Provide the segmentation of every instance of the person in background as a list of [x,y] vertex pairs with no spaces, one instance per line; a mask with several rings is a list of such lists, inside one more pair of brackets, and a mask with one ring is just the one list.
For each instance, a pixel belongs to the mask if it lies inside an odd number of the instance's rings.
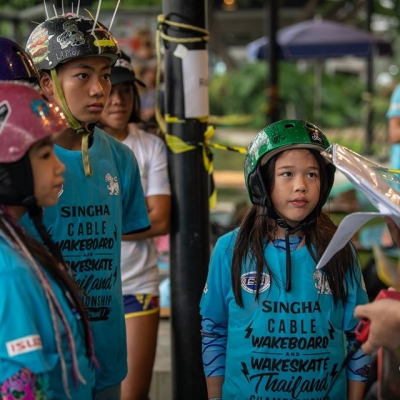
[[400,169],[400,84],[395,87],[395,88],[391,96],[389,108],[386,114],[388,121],[388,125],[390,148],[390,167],[394,169]]
[[[200,305],[202,324],[203,361],[209,399],[294,398],[324,398],[333,379],[337,375],[349,349],[355,341],[355,329],[359,321],[353,315],[355,306],[368,301],[354,247],[349,243],[332,258],[323,270],[315,270],[316,265],[331,239],[337,227],[322,209],[328,197],[334,181],[334,167],[319,154],[330,145],[320,129],[309,122],[298,120],[285,120],[271,124],[258,133],[248,148],[244,167],[245,181],[252,206],[244,215],[239,228],[221,237],[213,250],[207,279]],[[362,400],[369,369],[370,358],[359,349],[351,359],[346,369],[340,373],[330,392],[330,399]]]
[[54,137],[56,154],[66,166],[65,182],[57,205],[45,208],[44,223],[69,265],[80,288],[93,333],[95,353],[99,363],[96,378],[96,400],[120,400],[120,385],[127,374],[126,337],[121,280],[120,257],[122,234],[140,232],[149,229],[150,225],[137,162],[131,150],[94,125],[100,118],[111,89],[110,75],[112,66],[121,55],[116,40],[104,25],[90,18],[71,13],[50,18],[34,28],[27,42],[26,49],[40,73],[40,85],[46,97],[52,101],[64,112],[71,127]]
[[132,52],[133,58],[133,63],[135,68],[138,66],[144,65],[150,60],[155,58],[155,46],[153,37],[153,33],[147,28],[142,27],[135,30],[131,39],[130,47]]
[[[92,340],[88,319],[77,288],[57,247],[48,234],[42,222],[42,207],[50,207],[57,203],[59,194],[63,187],[65,167],[55,155],[51,136],[67,128],[66,118],[36,90],[27,84],[1,81],[0,86],[0,257],[0,367],[0,398],[4,400],[53,399],[67,399],[86,400],[93,399],[95,373]],[[40,243],[26,233],[18,222],[23,214],[27,214],[36,227],[44,244]]]
[[169,232],[170,221],[171,195],[168,175],[166,146],[162,140],[154,135],[138,129],[137,124],[140,120],[140,101],[137,84],[144,85],[135,77],[130,58],[124,52],[111,71],[111,93],[105,105],[99,124],[103,130],[129,147],[134,153],[138,162],[145,198],[152,228],[146,232],[124,235],[121,248],[122,287],[125,311],[128,355],[128,374],[122,385],[122,400],[147,400],[155,357],[159,319],[159,285],[158,256],[154,241],[155,237]]

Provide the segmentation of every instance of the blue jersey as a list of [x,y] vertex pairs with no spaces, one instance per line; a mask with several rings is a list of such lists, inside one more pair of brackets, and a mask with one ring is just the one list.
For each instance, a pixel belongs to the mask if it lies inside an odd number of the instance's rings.
[[[364,288],[349,280],[349,295],[347,303],[335,305],[331,292],[320,271],[315,270],[316,264],[305,246],[291,252],[292,268],[292,290],[286,293],[284,286],[286,279],[286,252],[270,244],[265,247],[265,257],[274,275],[274,281],[265,271],[262,279],[259,302],[255,300],[255,264],[247,260],[242,267],[241,285],[244,309],[236,304],[231,284],[231,263],[237,230],[219,238],[212,255],[208,277],[201,301],[201,312],[203,319],[203,330],[209,331],[203,337],[203,360],[206,377],[224,375],[223,399],[251,399],[255,400],[278,399],[304,400],[324,398],[333,376],[337,373],[346,355],[346,332],[350,343],[355,339],[352,333],[358,321],[352,315],[356,305],[366,303],[368,299]],[[370,358],[359,352],[357,363],[352,362],[347,371],[340,375],[330,395],[330,399],[340,399],[347,391],[347,378],[365,382]],[[357,270],[358,282],[362,281],[359,270]]]
[[[49,391],[45,393],[47,399],[68,399],[63,387],[61,365],[56,343],[55,333],[48,303],[43,289],[38,279],[29,266],[24,258],[2,238],[0,238],[0,319],[1,323],[0,336],[0,382],[4,382],[23,368],[27,368],[35,374],[44,374],[49,384]],[[62,291],[52,278],[48,276],[52,288],[63,310],[75,341],[79,370],[86,381],[85,385],[79,382],[76,387],[71,375],[72,365],[71,355],[68,349],[67,336],[63,324],[59,322],[61,337],[61,341],[69,379],[69,388],[72,399],[83,400],[88,400],[93,398],[95,375],[92,363],[88,358],[85,345],[83,324],[74,315]]]
[[[397,85],[393,92],[391,96],[389,108],[385,116],[389,119],[393,117],[397,117],[400,118],[400,85]],[[392,143],[390,147],[390,167],[396,169],[400,169],[400,143]]]
[[126,146],[96,127],[92,145],[89,149],[89,158],[94,175],[88,177],[84,174],[81,151],[71,151],[55,145],[55,153],[66,166],[64,186],[57,205],[45,208],[43,221],[52,238],[58,245],[66,261],[70,266],[75,279],[82,290],[82,298],[90,320],[93,333],[95,354],[101,369],[98,374],[96,382],[96,391],[121,382],[127,374],[126,347],[126,336],[122,296],[120,261],[121,239],[122,234],[144,229],[150,226],[137,163],[132,151]]

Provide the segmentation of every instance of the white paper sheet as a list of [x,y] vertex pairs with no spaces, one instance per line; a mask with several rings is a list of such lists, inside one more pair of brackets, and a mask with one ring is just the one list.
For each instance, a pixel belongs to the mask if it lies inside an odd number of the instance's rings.
[[372,219],[377,217],[390,216],[400,227],[400,180],[398,176],[368,159],[348,149],[337,144],[333,144],[325,151],[320,153],[334,164],[338,170],[342,172],[356,188],[366,196],[376,208],[378,212],[360,212],[349,214],[343,219],[316,267],[318,269],[322,268],[326,265],[333,255],[343,248],[351,239],[357,230],[366,223]]
[[343,219],[339,225],[337,230],[331,240],[320,260],[317,265],[315,269],[319,269],[324,267],[332,257],[332,256],[344,247],[351,239],[354,235],[357,230],[367,222],[374,218],[383,216],[380,212],[356,212],[348,215]]
[[174,55],[182,59],[183,81],[185,108],[185,118],[196,118],[209,116],[209,100],[208,77],[208,52],[205,50],[189,50],[180,43],[175,50]]

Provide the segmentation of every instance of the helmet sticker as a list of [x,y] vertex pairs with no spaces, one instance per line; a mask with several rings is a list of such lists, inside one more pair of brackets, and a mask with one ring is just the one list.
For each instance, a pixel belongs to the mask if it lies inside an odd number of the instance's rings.
[[321,131],[317,128],[308,123],[306,125],[308,132],[309,132],[311,141],[321,143],[319,144],[323,144],[323,140]]
[[130,71],[132,70],[131,66],[129,62],[129,61],[122,57],[118,59],[114,66],[115,67],[119,67],[124,68]]
[[50,38],[48,34],[48,29],[43,27],[39,27],[36,31],[27,46],[27,49],[31,56],[33,61],[35,64],[39,63],[45,59],[48,55],[48,47]]
[[85,44],[85,37],[84,33],[80,32],[77,25],[75,21],[66,21],[63,25],[64,32],[60,34],[57,38],[57,42],[60,43],[61,49],[64,49],[69,46],[77,46]]
[[34,113],[35,114],[40,118],[49,114],[49,108],[44,99],[40,100],[33,100],[31,104],[31,108]]
[[10,104],[6,101],[5,101],[0,104],[0,134],[1,134],[3,129],[6,124],[7,120],[11,113],[11,109]]

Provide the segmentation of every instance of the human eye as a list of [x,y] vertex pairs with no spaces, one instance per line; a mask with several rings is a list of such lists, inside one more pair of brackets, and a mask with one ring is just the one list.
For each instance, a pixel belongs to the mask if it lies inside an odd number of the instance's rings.
[[51,143],[49,143],[41,149],[41,158],[46,159],[50,158],[54,153],[54,145]]
[[107,73],[103,75],[104,80],[108,80],[106,81],[110,80],[110,78],[111,74],[109,73]]
[[86,80],[89,77],[87,73],[81,72],[83,73],[78,73],[76,76],[80,79]]
[[308,175],[308,177],[313,178],[318,178],[319,176],[317,172],[309,172]]
[[290,177],[294,175],[289,171],[283,171],[281,174],[281,176],[286,177]]

